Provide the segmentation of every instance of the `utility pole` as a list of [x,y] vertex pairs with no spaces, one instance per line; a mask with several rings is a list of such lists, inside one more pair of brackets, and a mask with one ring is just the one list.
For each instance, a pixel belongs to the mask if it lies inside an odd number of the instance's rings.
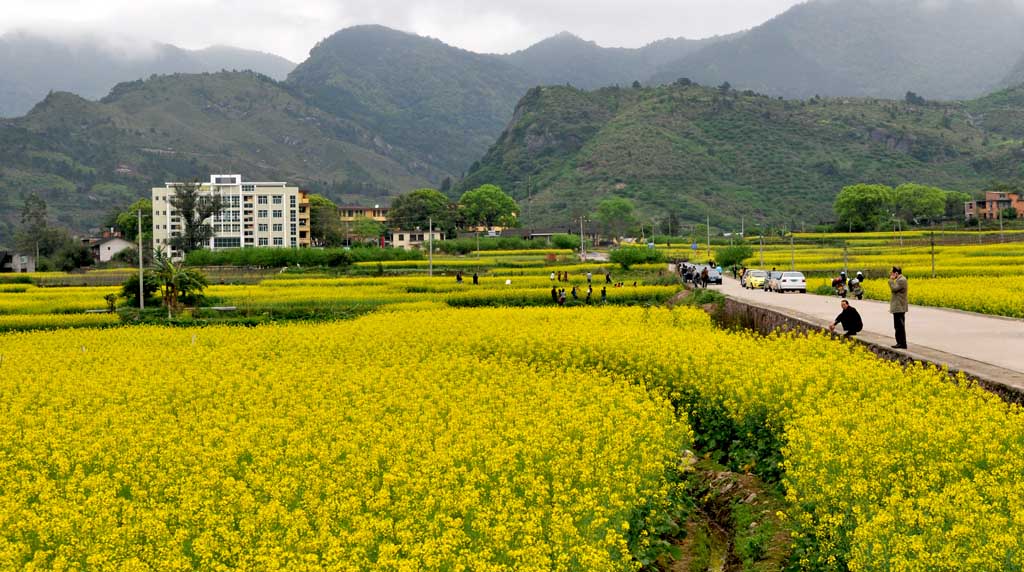
[[745,217],[741,216],[741,230],[740,235],[745,238]]
[[580,237],[581,245],[580,250],[581,256],[581,260],[586,260],[586,254],[584,234],[584,219],[585,217],[581,215],[579,221],[580,219]]
[[763,254],[764,248],[764,242],[763,229],[762,225],[759,225],[759,231],[760,253],[760,265],[763,269],[764,265],[764,258]]
[[935,249],[934,230],[930,234],[931,258],[931,269],[932,267],[931,277],[934,278],[936,277],[935,262]]
[[711,262],[711,253],[710,230],[710,218],[708,213],[706,221],[707,235],[707,246],[708,244],[707,251],[708,261]]
[[142,218],[142,212],[140,208],[138,211],[138,245],[139,267],[139,306],[140,310],[144,310],[144,279],[143,262],[144,258],[143,249]]
[[530,209],[532,196],[531,193],[531,175],[528,174],[526,184],[527,197],[526,212],[526,219],[532,221],[530,218]]
[[1004,242],[1003,225],[1002,210],[999,206],[998,200],[997,202],[997,208],[999,221],[1000,235],[1000,243]]
[[433,248],[433,240],[432,221],[432,217],[428,217],[428,238],[429,276],[432,277],[433,275],[433,266],[432,262]]
[[790,232],[791,254],[791,271],[795,271],[795,256],[794,235],[792,231]]
[[843,252],[844,262],[844,273],[845,271],[848,275],[848,251],[847,244],[844,240]]

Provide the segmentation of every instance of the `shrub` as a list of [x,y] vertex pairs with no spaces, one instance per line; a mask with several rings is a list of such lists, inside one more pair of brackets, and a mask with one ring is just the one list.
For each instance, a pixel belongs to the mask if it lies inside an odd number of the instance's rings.
[[619,264],[623,269],[627,270],[632,266],[636,264],[656,263],[665,261],[665,256],[663,252],[655,249],[642,248],[638,247],[624,247],[613,251],[610,256],[611,262]]

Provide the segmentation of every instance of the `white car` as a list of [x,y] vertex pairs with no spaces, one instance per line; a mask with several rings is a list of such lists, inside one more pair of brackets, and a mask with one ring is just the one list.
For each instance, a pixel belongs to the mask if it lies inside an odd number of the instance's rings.
[[773,282],[773,289],[778,292],[795,291],[806,293],[807,288],[805,276],[800,272],[782,272],[780,277]]

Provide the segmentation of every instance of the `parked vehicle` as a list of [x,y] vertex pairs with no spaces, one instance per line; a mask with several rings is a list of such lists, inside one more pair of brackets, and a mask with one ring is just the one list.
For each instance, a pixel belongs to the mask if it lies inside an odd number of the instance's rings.
[[723,281],[722,274],[714,267],[709,266],[705,264],[699,264],[695,266],[695,275],[700,276],[705,268],[708,270],[708,284],[722,285]]
[[746,281],[745,287],[749,289],[762,288],[767,277],[767,272],[760,270],[751,270],[745,275]]
[[782,275],[782,271],[769,271],[763,284],[762,288],[766,291],[770,291],[772,290],[771,286],[772,282],[780,279]]
[[790,271],[779,273],[779,276],[771,278],[769,289],[775,292],[784,293],[788,291],[797,291],[802,293],[806,293],[806,281],[805,277],[802,273]]

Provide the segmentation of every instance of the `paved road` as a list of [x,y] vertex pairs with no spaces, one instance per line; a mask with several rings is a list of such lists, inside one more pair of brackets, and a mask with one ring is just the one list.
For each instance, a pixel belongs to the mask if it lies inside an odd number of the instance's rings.
[[[994,366],[1024,375],[1024,320],[1009,319],[958,311],[912,305],[907,315],[908,355],[926,354],[930,361],[935,361],[936,351],[946,355],[941,358],[952,368],[960,369],[956,357]],[[730,276],[720,288],[723,293],[731,297],[801,317],[811,318],[813,322],[825,325],[832,322],[841,310],[838,298],[808,294],[790,293],[782,294],[744,289]],[[851,304],[862,316],[865,326],[864,332],[860,337],[866,341],[889,346],[895,344],[892,318],[888,311],[888,302],[852,300]],[[912,278],[908,289],[913,290]],[[1021,377],[1005,375],[1016,379]]]

